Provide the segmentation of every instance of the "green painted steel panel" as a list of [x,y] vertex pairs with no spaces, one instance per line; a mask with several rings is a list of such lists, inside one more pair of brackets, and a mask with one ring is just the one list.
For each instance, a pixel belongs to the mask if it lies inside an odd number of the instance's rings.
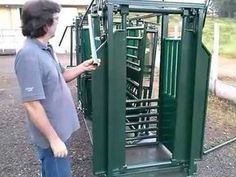
[[108,102],[107,89],[108,85],[107,80],[108,80],[107,69],[108,62],[107,51],[107,44],[105,44],[103,48],[99,50],[98,55],[98,56],[101,60],[101,66],[93,73],[92,78],[92,108],[93,112],[92,117],[93,123],[92,127],[93,137],[93,170],[94,174],[101,174],[106,173],[107,169],[107,152],[108,150],[107,145],[108,141],[107,140],[108,136],[107,134],[108,128],[107,109]]
[[196,23],[197,16],[193,17],[189,15],[183,16],[183,24],[181,46],[180,48],[181,52],[178,66],[177,81],[178,79],[177,88],[177,97],[176,101],[177,105],[176,124],[175,133],[175,138],[174,151],[173,158],[179,161],[189,161],[190,157],[190,152],[192,132],[193,105],[194,101],[194,88],[196,87],[194,82],[195,80],[196,55],[199,36],[193,31],[197,28]]
[[126,67],[124,67],[126,64],[126,33],[123,29],[119,31],[115,31],[113,35],[113,40],[116,41],[109,46],[113,48],[113,52],[111,53],[112,57],[109,57],[108,66],[109,66],[108,73],[109,77],[108,84],[108,131],[108,149],[109,155],[108,160],[109,166],[113,172],[122,170],[125,165],[125,121],[126,99]]
[[170,39],[166,38],[163,42],[163,58],[161,58],[161,62],[160,83],[161,85],[159,93],[160,93],[160,142],[164,144],[171,152],[173,152],[174,146],[175,131],[176,113],[176,98],[177,76],[177,68],[179,57],[180,40]]
[[[93,152],[93,171],[95,175],[103,174],[107,174],[108,162],[108,154],[107,156],[108,147],[108,94],[107,96],[108,88],[108,47],[106,42],[100,49],[97,53],[98,58],[101,59],[101,66],[97,68],[96,72],[92,72],[92,84],[91,82],[92,91],[90,94],[92,95],[91,100],[91,104],[87,106],[93,107],[91,110],[92,114],[92,118]],[[100,46],[103,41],[97,40],[96,36],[100,36],[100,25],[98,17],[93,17],[92,21],[94,24],[93,30],[95,38],[95,43],[96,47]],[[90,52],[91,52],[90,47],[92,46],[88,46]]]
[[[92,97],[91,88],[91,74],[90,72],[86,72],[79,77],[77,81],[78,89],[78,98],[81,104],[81,107],[85,116],[85,118],[92,119],[92,115],[91,117],[92,111],[92,100],[91,95]],[[81,33],[77,36],[80,36],[81,44],[78,44],[75,46],[80,45],[80,51],[78,51],[76,52],[80,53],[81,58],[80,58],[76,60],[81,62],[80,63],[86,60],[91,58],[91,52],[89,34],[89,29],[87,28],[83,28],[78,31],[79,32]],[[100,41],[96,40],[96,42],[95,40],[96,46],[100,45]],[[97,28],[93,30],[96,30],[95,34],[99,33],[99,29]],[[96,20],[94,20],[94,23],[98,21]],[[77,41],[76,39],[76,42],[80,42],[79,40]],[[100,25],[96,25],[97,27]]]
[[120,30],[113,31],[113,5],[108,3],[107,8],[107,15],[108,17],[107,21],[108,25],[107,46],[107,62],[105,63],[106,73],[106,105],[102,109],[107,113],[106,118],[107,122],[106,133],[107,142],[106,147],[106,175],[111,177],[114,173],[118,173],[124,169],[125,163],[125,117],[126,95],[126,35],[126,31]]
[[193,102],[194,106],[193,119],[196,120],[192,123],[194,124],[193,129],[193,133],[194,137],[192,137],[193,141],[193,149],[192,155],[194,159],[201,159],[203,154],[204,129],[205,125],[205,121],[207,105],[208,91],[209,74],[210,70],[211,55],[207,48],[202,43],[199,51],[196,65],[195,80],[195,84],[196,86],[194,94],[195,99],[194,104]]
[[84,116],[85,114],[85,118],[91,119],[92,109],[91,87],[91,74],[87,73],[88,74],[82,75],[80,80],[82,89],[80,92],[81,94],[81,100]]
[[89,36],[89,32],[88,28],[83,28],[81,31],[81,40],[82,46],[81,50],[82,56],[83,61],[87,59],[91,58],[91,52],[90,43]]
[[[87,118],[91,119],[92,108],[91,95],[91,73],[87,72],[77,78],[77,85],[78,91],[77,89],[78,95],[78,100],[80,103],[81,108],[85,116],[85,118]],[[89,37],[89,33],[88,28],[77,29],[79,28],[77,26],[76,28],[76,37],[80,37],[80,40],[77,39],[76,42],[76,48],[77,64],[78,64],[90,58],[91,58],[90,42]],[[81,43],[80,45],[80,41],[81,39]]]

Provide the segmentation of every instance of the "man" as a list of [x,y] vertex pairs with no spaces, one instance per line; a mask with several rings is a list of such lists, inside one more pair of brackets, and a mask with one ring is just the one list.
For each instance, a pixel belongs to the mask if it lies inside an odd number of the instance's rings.
[[22,23],[22,32],[27,38],[22,48],[17,54],[15,62],[15,70],[21,90],[22,101],[28,116],[28,126],[33,141],[37,148],[41,163],[42,177],[71,177],[71,172],[70,165],[66,143],[73,132],[79,128],[79,123],[76,111],[70,91],[66,83],[74,79],[83,72],[96,70],[97,65],[93,65],[93,60],[88,60],[70,70],[63,68],[57,60],[52,48],[48,43],[50,39],[54,36],[58,22],[58,15],[60,11],[60,6],[55,2],[48,0],[36,0],[26,2],[23,8],[21,17]]

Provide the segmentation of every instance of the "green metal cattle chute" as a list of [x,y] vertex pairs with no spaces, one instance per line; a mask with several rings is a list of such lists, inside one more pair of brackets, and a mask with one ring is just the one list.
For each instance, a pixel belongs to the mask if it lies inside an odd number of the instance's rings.
[[[93,73],[86,73],[78,79],[79,101],[85,114],[92,122],[93,156],[93,170],[95,175],[108,176],[146,177],[151,176],[192,176],[196,171],[196,161],[201,159],[203,152],[203,139],[207,100],[210,59],[210,54],[202,43],[202,32],[206,14],[206,4],[202,3],[165,2],[152,0],[131,0],[127,1],[121,0],[97,0],[92,2],[84,17],[76,19],[76,43],[77,61],[79,62],[92,57],[95,51],[97,58],[101,59],[101,66]],[[168,34],[169,18],[173,14],[179,17],[182,25],[181,34],[176,38]],[[91,15],[91,23],[87,21],[87,12]]]

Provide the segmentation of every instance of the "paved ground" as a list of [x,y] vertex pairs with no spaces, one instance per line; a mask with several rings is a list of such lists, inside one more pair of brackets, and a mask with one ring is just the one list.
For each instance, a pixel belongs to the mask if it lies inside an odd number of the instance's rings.
[[[20,103],[19,95],[19,91],[13,69],[14,56],[6,57],[0,55],[0,136],[0,177],[15,177],[19,176],[24,177],[39,177],[38,163],[35,157],[32,145],[29,143],[27,133],[24,126],[24,112]],[[236,177],[236,144],[234,143],[207,155],[203,159],[199,164],[199,168],[197,177]],[[71,140],[70,154],[72,158],[73,177],[91,177],[92,159],[91,155],[92,150],[88,135],[83,120],[81,129],[74,134]],[[219,126],[222,129],[218,129],[213,125],[217,125],[212,119],[207,120],[206,133],[206,141],[205,148],[209,148],[213,145],[228,139],[236,134],[236,129],[235,124],[231,126],[227,124]],[[228,65],[226,61],[224,61],[220,71],[222,76],[230,70],[236,77],[236,60],[231,60]],[[74,98],[76,98],[75,83],[70,84]],[[222,109],[222,116],[224,116],[224,111],[228,108],[228,103],[225,107],[221,106],[216,109]],[[68,64],[68,58],[64,56],[63,64]],[[232,114],[232,118],[236,118],[236,114]],[[222,69],[222,67],[226,67],[226,69]],[[215,142],[211,144],[208,142]]]

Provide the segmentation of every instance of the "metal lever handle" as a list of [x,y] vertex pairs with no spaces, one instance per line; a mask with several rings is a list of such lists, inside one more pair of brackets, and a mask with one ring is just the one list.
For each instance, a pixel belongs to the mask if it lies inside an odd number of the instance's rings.
[[93,30],[92,19],[91,14],[88,14],[88,20],[89,34],[91,49],[92,58],[94,62],[94,64],[98,64],[99,63],[99,59],[97,58],[97,54],[95,45],[94,36]]

